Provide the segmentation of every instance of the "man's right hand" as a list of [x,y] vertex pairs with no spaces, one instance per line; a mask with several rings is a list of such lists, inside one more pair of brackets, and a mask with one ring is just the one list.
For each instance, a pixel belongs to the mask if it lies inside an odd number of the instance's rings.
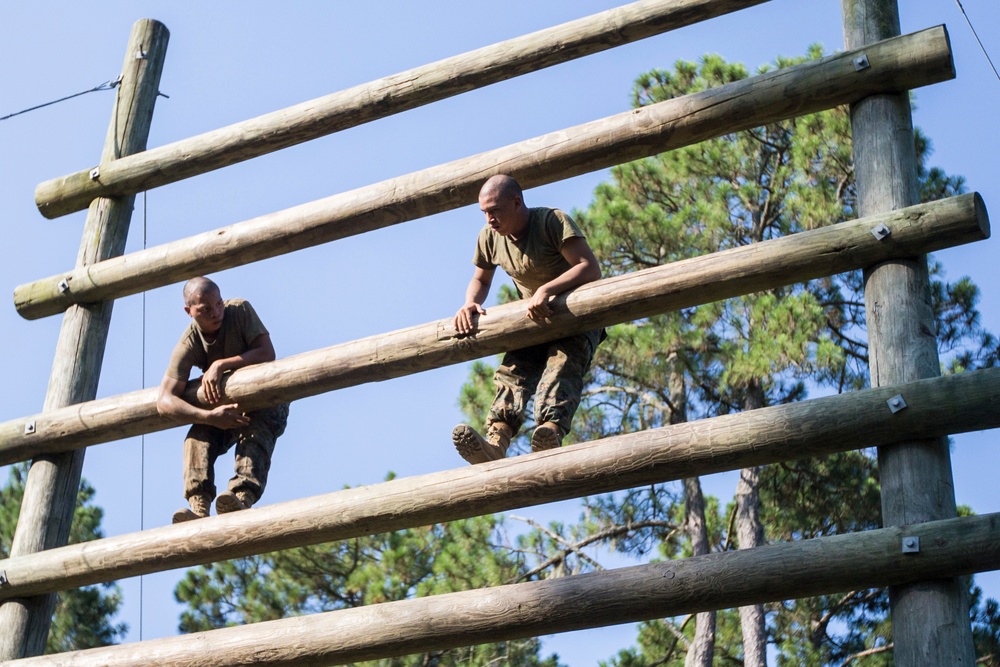
[[457,333],[461,335],[466,335],[471,333],[475,328],[475,324],[477,315],[485,315],[486,312],[479,303],[470,302],[463,306],[456,314],[454,318],[454,327]]
[[236,429],[249,424],[250,420],[246,415],[240,412],[238,404],[228,404],[214,407],[208,414],[205,419],[208,424],[224,430]]

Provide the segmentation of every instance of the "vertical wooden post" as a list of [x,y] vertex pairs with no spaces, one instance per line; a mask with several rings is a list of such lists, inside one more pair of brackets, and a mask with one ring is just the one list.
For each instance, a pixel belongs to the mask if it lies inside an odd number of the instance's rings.
[[[145,150],[169,36],[167,28],[155,20],[143,19],[133,25],[109,128],[101,159],[102,165],[120,157]],[[70,453],[42,457],[33,461],[27,479],[19,518],[10,555],[24,555],[66,544],[74,512],[85,449]],[[71,307],[64,316],[43,410],[50,410],[94,399],[96,393],[111,316],[113,301],[90,305]],[[55,593],[31,598],[6,601],[0,609],[0,661],[42,654],[45,647],[55,603]],[[97,198],[90,205],[77,262],[78,267],[123,254],[135,196],[116,198]]]
[[[865,299],[872,387],[937,376],[940,371],[925,255],[911,259],[887,261],[865,270]],[[914,137],[908,93],[871,96],[851,106],[851,116],[859,217],[919,203]],[[974,652],[965,591],[961,579],[946,579],[890,588],[895,665],[902,667],[933,665],[974,665]],[[945,438],[908,442],[878,449],[883,519],[886,527],[956,517],[956,508],[950,458]],[[897,0],[842,0],[846,48],[853,49],[901,34]]]

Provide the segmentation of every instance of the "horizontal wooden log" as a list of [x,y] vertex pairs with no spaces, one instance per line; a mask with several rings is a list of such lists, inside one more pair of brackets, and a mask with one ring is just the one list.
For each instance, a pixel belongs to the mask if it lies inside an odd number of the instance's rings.
[[[573,576],[405,600],[141,642],[2,663],[6,667],[66,666],[81,667],[136,667],[140,666],[203,667],[334,665],[617,624],[746,605],[962,575],[1000,568],[1000,514],[990,514],[764,546]],[[903,543],[912,539],[919,541],[919,553],[905,553]]]
[[[869,266],[888,259],[911,256],[989,237],[989,223],[981,197],[973,193],[669,264],[588,284],[554,300],[555,315],[544,326],[527,319],[523,301],[490,308],[473,337],[457,337],[449,318],[240,369],[229,376],[224,389],[229,397],[251,410],[360,384],[389,379],[466,361],[582,331]],[[0,424],[0,464],[168,428],[178,424],[158,416],[155,405],[155,388],[94,401]],[[892,232],[880,241],[871,230],[883,226]],[[197,403],[193,388],[187,399]]]
[[[8,582],[0,591],[0,599],[53,591],[226,559],[424,525],[690,477],[899,441],[911,437],[939,436],[1000,426],[1000,413],[992,408],[1000,398],[1000,368],[985,370],[794,403],[635,433],[480,465],[395,480],[176,525],[59,548],[21,558],[0,560]],[[900,394],[907,407],[894,413],[887,402]],[[442,434],[441,447],[452,447]]]
[[[57,313],[71,304],[108,300],[189,278],[257,261],[473,203],[485,178],[501,171],[515,175],[524,187],[538,186],[736,131],[852,102],[878,92],[906,90],[954,77],[947,32],[940,27],[791,67],[645,107],[406,175],[121,257],[17,287],[13,298],[19,314],[30,319]],[[863,53],[871,66],[858,70],[853,61]]]
[[160,147],[131,158],[100,165],[100,177],[92,180],[89,169],[41,183],[34,192],[37,205],[44,217],[53,218],[86,208],[93,198],[133,194],[201,174],[495,83],[762,3],[767,0],[644,0],[626,5],[389,76],[284,109]]

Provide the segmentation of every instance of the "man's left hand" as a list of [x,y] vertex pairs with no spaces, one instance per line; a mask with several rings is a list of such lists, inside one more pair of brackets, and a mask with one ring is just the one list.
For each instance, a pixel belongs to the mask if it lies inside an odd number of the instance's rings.
[[528,304],[527,313],[527,317],[537,322],[543,321],[552,315],[552,309],[549,304],[550,296],[545,288],[541,286],[532,296]]
[[224,374],[217,363],[212,363],[203,375],[201,385],[206,401],[209,405],[214,405],[218,404],[223,400],[224,394],[222,384]]

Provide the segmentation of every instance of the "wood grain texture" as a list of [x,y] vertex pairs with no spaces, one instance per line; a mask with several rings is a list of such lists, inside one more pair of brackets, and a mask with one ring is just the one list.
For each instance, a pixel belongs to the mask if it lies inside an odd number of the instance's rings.
[[[175,667],[235,667],[239,666],[294,667],[346,664],[373,659],[630,622],[771,601],[835,593],[918,580],[934,576],[954,577],[1000,566],[1000,515],[991,514],[759,547],[588,574],[425,597],[154,640],[4,663],[8,667],[125,667],[156,665]],[[902,553],[901,544],[905,537],[919,538],[920,553]]]
[[[855,269],[880,261],[988,238],[990,225],[980,196],[968,194],[864,219],[843,223],[597,281],[554,299],[554,316],[544,325],[527,319],[523,301],[490,308],[480,320],[475,337],[456,337],[451,317],[244,368],[229,376],[224,387],[228,396],[251,410],[364,383],[380,381],[475,359],[578,332]],[[155,405],[156,388],[152,388],[0,423],[0,465],[44,453],[51,453],[170,428],[179,424],[158,416]],[[871,231],[884,224],[892,233],[880,242]],[[195,382],[187,394],[188,401],[198,402]]]
[[[889,261],[865,268],[865,303],[871,385],[880,386],[939,375],[940,369],[926,258],[921,255]],[[874,95],[853,104],[850,108],[859,216],[904,208],[919,201],[916,154],[909,99],[906,93]],[[974,654],[965,581],[940,579],[890,591],[895,664],[901,667],[932,665],[974,665]],[[956,517],[956,506],[949,449],[946,438],[920,439],[878,449],[883,524],[888,526]],[[850,50],[900,34],[898,0],[843,0],[845,46]]]
[[111,164],[102,163],[100,179],[90,179],[89,169],[38,184],[35,195],[39,210],[50,219],[85,208],[94,197],[133,194],[214,170],[488,85],[759,4],[767,0],[643,0],[406,71],[148,151]]
[[[121,80],[102,153],[102,162],[110,162],[121,156],[145,149],[169,36],[167,29],[157,21],[141,20],[134,25],[127,45]],[[18,522],[11,548],[12,555],[24,555],[62,545],[67,542],[76,503],[85,450],[76,451],[34,459],[27,476]],[[44,410],[53,410],[95,399],[112,310],[113,301],[92,306],[74,306],[67,310],[62,323],[44,406]],[[35,598],[8,601],[0,609],[0,659],[40,654],[44,650],[55,602],[53,594]],[[87,217],[77,263],[79,269],[123,253],[134,202],[134,195],[117,199],[100,198],[93,201]]]
[[[843,53],[651,105],[273,213],[99,263],[85,271],[75,270],[15,288],[14,303],[21,316],[31,319],[58,313],[71,303],[86,303],[116,298],[404,222],[476,202],[482,182],[500,171],[514,175],[527,189],[695,143],[728,133],[849,103],[879,92],[907,90],[954,77],[946,30],[938,27],[866,47],[863,51]],[[872,66],[858,72],[852,60],[864,52]],[[64,280],[69,289],[59,290]]]
[[[990,409],[1000,398],[1000,368],[979,371],[755,410],[573,445],[561,449],[364,486],[200,520],[63,547],[30,556],[0,560],[9,583],[0,589],[0,598],[29,595],[261,553],[413,527],[746,467],[833,453],[921,435],[942,435],[1000,426],[1000,412]],[[886,402],[901,393],[908,407],[893,414]],[[440,447],[452,448],[447,433],[441,433]]]

